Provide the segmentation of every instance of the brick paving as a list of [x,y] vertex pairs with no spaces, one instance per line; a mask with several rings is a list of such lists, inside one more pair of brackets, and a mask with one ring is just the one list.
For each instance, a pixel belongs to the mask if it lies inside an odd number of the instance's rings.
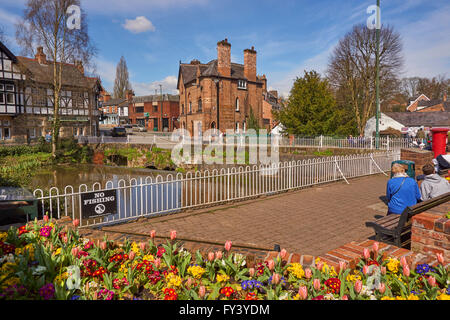
[[373,235],[373,230],[365,227],[365,222],[386,215],[387,207],[380,198],[384,195],[388,177],[381,174],[349,180],[350,184],[339,182],[246,201],[159,217],[141,219],[136,222],[102,228],[101,232],[105,232],[117,239],[125,236],[138,239],[140,234],[147,235],[151,230],[155,230],[159,236],[168,236],[170,230],[175,230],[187,249],[199,249],[203,251],[222,249],[226,240],[230,240],[241,247],[239,251],[260,256],[273,248],[276,243],[288,251],[308,255],[317,256],[353,241],[367,239]]

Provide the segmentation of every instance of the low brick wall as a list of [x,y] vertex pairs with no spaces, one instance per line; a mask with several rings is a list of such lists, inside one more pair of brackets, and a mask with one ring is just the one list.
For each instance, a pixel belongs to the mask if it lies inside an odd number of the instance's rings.
[[434,158],[434,153],[431,151],[416,149],[401,149],[401,160],[407,160],[415,162],[416,174],[416,176],[424,174],[423,173],[422,168],[426,163],[430,163]]
[[450,220],[445,217],[450,211],[450,203],[445,203],[413,217],[412,222],[411,245],[411,249],[412,251],[432,256],[438,253],[443,254],[446,260],[450,260]]

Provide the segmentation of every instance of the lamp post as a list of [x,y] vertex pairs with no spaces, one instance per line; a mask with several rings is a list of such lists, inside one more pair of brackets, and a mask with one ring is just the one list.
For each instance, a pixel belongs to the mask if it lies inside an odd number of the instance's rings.
[[376,139],[375,143],[376,149],[379,149],[380,132],[379,131],[380,108],[379,85],[379,80],[380,72],[379,67],[380,59],[379,55],[380,45],[380,33],[381,23],[380,18],[381,20],[380,7],[380,0],[377,0],[377,11],[376,34]]

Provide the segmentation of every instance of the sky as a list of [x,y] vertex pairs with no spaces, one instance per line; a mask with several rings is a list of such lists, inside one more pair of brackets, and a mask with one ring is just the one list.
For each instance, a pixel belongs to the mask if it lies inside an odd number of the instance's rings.
[[[324,75],[331,54],[338,41],[357,24],[365,24],[370,15],[366,10],[370,5],[377,4],[374,0],[183,0],[81,0],[82,9],[87,13],[89,34],[98,51],[95,58],[96,72],[100,77],[105,88],[112,93],[117,64],[123,55],[126,59],[132,87],[137,96],[154,94],[161,84],[164,93],[177,93],[176,87],[180,60],[187,63],[196,58],[204,64],[217,58],[217,42],[226,38],[231,44],[232,62],[243,63],[243,50],[253,46],[257,52],[257,71],[259,75],[266,74],[269,89],[278,90],[281,95],[287,96],[296,78],[303,76],[304,70],[314,70]],[[430,77],[441,75],[450,76],[450,2],[446,0],[381,0],[381,18],[383,24],[392,26],[401,35],[405,62],[401,77],[417,76]],[[19,56],[20,50],[15,41],[15,23],[23,14],[26,0],[0,0],[0,24],[4,29],[8,48]]]

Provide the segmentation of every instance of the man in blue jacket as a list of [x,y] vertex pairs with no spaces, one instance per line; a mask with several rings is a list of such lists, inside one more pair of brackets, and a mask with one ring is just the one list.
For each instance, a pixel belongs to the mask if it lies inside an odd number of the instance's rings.
[[408,207],[415,205],[421,198],[421,194],[417,182],[413,179],[408,176],[405,172],[405,168],[400,164],[397,163],[392,166],[392,171],[394,174],[393,178],[389,180],[387,186],[386,191],[386,195],[389,201],[388,206],[388,215],[393,214],[400,214]]

